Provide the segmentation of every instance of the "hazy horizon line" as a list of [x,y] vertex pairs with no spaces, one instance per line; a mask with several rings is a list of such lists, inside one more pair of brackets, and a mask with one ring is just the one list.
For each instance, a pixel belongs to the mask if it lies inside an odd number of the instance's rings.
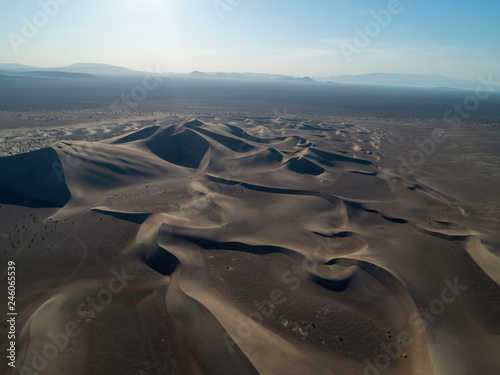
[[[333,73],[326,75],[314,75],[310,74],[304,75],[297,75],[280,73],[251,71],[226,71],[222,70],[218,71],[209,71],[198,69],[186,71],[156,71],[157,74],[188,74],[196,72],[211,74],[225,73],[230,74],[249,74],[270,75],[274,75],[303,78],[312,78],[316,77],[320,78],[335,77],[352,77],[365,75],[382,74],[393,75],[430,76],[437,76],[451,78],[455,78],[463,80],[472,81],[468,78],[444,74],[433,72],[435,73],[407,73],[384,71],[363,72],[350,74],[341,74],[337,75]],[[80,61],[66,65],[34,65],[17,62],[4,62],[0,61],[0,64],[17,65],[36,68],[65,68],[80,64],[85,65],[99,65],[125,69],[141,73],[148,72],[148,68],[152,70],[151,66],[145,68],[145,70],[139,70],[123,65],[116,65],[108,63],[94,62],[84,62]]]

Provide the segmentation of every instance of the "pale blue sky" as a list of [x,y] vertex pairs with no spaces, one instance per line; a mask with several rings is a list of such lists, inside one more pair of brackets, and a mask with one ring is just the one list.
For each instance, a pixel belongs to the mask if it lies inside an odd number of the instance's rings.
[[[38,0],[3,2],[0,9],[0,62],[12,62],[41,66],[63,66],[78,62],[97,62],[123,66],[140,70],[159,67],[161,71],[188,72],[192,70],[279,73],[301,76],[320,76],[382,72],[407,73],[435,73],[474,79],[479,75],[493,75],[500,78],[500,2],[496,0],[465,1],[461,0],[400,0],[399,14],[392,14],[389,24],[374,30],[368,46],[360,48],[354,44],[355,28],[363,30],[374,19],[370,11],[388,10],[388,1],[368,0],[312,0],[308,1],[288,0],[242,0],[237,6],[238,0],[59,0],[41,0],[42,4],[57,2],[59,8],[45,20]],[[38,13],[38,35],[23,34],[24,16],[31,21]],[[358,50],[347,58],[340,47],[350,45]],[[218,2],[234,9],[222,13],[213,6]]]

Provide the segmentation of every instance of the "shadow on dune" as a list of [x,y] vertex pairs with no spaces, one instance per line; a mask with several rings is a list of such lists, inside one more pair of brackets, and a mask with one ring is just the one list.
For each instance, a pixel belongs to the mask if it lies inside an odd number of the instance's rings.
[[2,172],[0,175],[0,203],[32,207],[36,208],[49,207],[62,207],[71,199],[71,194],[66,184],[61,164],[58,155],[53,148],[48,148],[28,153],[17,155],[0,159],[0,169]]
[[314,163],[303,158],[292,158],[288,164],[290,169],[295,172],[301,174],[307,174],[317,176],[322,174],[326,171]]
[[209,142],[192,130],[187,129],[182,132],[174,135],[159,139],[155,139],[147,142],[146,145],[151,151],[159,157],[173,164],[179,165],[184,167],[197,169],[209,149]]

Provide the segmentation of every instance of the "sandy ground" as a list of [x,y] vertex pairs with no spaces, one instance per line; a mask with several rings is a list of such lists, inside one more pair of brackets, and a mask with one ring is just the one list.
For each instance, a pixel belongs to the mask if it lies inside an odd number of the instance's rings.
[[[8,360],[2,352],[0,363],[6,373],[47,374],[317,374],[494,375],[499,369],[500,331],[500,234],[498,129],[485,127],[451,129],[437,122],[420,123],[363,118],[312,120],[305,118],[178,118],[173,115],[152,117],[115,122],[113,118],[79,119],[74,127],[62,122],[43,128],[35,127],[29,132],[3,126],[4,154],[19,154],[0,159],[0,227],[1,277],[5,277],[7,260],[17,262],[17,372],[7,367]],[[2,325],[0,345],[7,346],[7,324]],[[8,301],[5,287],[0,293],[1,301]]]
[[89,110],[88,111],[44,112],[18,112],[0,111],[0,157],[29,152],[52,146],[56,142],[67,140],[75,140],[92,142],[110,138],[118,135],[135,131],[158,121],[165,124],[182,117],[168,112],[159,113],[113,114]]

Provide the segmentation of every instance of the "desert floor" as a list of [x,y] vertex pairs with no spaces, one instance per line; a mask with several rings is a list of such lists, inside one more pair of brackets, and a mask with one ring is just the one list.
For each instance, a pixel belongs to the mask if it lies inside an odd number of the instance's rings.
[[[17,277],[17,369],[24,374],[317,374],[494,375],[500,366],[500,268],[500,150],[497,143],[499,126],[469,125],[455,128],[437,120],[358,117],[253,116],[190,116],[172,111],[123,116],[84,112],[1,114],[0,143],[0,277],[5,277],[7,261],[15,261]],[[0,347],[7,347],[7,325],[0,328]],[[6,354],[1,353],[0,365],[8,370]],[[1,288],[0,301],[7,301],[7,289]]]

